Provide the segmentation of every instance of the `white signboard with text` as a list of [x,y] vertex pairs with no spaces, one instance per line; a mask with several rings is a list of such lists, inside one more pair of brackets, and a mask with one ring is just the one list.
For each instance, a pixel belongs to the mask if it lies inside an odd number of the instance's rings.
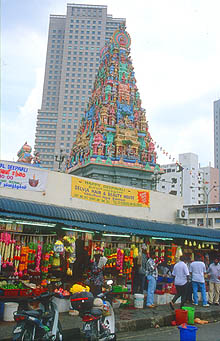
[[48,172],[43,171],[38,168],[29,168],[28,165],[4,161],[0,161],[0,188],[5,188],[25,190],[38,191],[45,191],[47,180]]

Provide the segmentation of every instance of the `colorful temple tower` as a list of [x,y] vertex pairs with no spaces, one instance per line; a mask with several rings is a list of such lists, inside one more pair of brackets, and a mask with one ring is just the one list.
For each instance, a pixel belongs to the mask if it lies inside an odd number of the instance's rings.
[[115,31],[109,43],[101,50],[100,57],[100,66],[94,84],[92,94],[87,105],[87,109],[83,118],[69,157],[66,164],[66,172],[70,174],[116,183],[148,189],[152,188],[152,177],[155,167],[160,171],[159,167],[156,163],[157,157],[154,144],[148,129],[148,123],[146,120],[145,111],[141,106],[140,94],[137,87],[134,70],[130,55],[130,48],[131,40],[129,35],[125,30],[125,26],[121,25],[119,29]]

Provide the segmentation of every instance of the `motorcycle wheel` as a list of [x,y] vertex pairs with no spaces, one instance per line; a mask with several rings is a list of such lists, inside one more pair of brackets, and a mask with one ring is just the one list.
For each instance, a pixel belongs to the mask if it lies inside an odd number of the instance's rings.
[[27,330],[26,328],[21,336],[20,340],[23,341],[29,341],[33,340],[33,330],[34,332],[33,328],[27,328]]
[[63,340],[63,336],[62,327],[60,321],[58,321],[58,329],[56,337],[56,341],[62,341]]

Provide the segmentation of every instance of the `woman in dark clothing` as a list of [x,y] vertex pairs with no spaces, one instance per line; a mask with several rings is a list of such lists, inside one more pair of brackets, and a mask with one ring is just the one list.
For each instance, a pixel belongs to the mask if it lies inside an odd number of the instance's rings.
[[94,261],[91,266],[91,279],[90,277],[91,285],[91,292],[92,292],[94,296],[96,296],[102,292],[102,287],[104,283],[103,269],[99,268],[98,266],[99,260],[101,256],[100,254],[96,254],[95,256],[94,254]]

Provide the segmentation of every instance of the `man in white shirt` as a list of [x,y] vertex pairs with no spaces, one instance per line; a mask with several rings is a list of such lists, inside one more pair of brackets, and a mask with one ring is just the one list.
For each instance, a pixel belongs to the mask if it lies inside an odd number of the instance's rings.
[[202,296],[202,303],[203,307],[208,307],[209,305],[207,302],[206,295],[206,291],[204,274],[206,273],[206,268],[204,262],[201,261],[201,257],[198,255],[195,260],[195,261],[190,264],[190,270],[189,270],[192,276],[192,281],[193,295],[194,305],[198,305],[198,289],[200,288]]
[[170,303],[170,307],[174,310],[174,304],[179,297],[181,297],[181,303],[180,308],[182,308],[183,307],[186,300],[187,288],[187,284],[189,276],[189,272],[188,268],[186,264],[186,258],[183,256],[181,256],[179,262],[175,264],[172,274],[175,277],[174,282],[176,289],[177,292],[173,299]]
[[218,258],[216,258],[212,264],[211,263],[207,271],[209,275],[209,304],[213,304],[213,297],[214,299],[214,303],[215,305],[219,305],[220,287],[220,266]]

